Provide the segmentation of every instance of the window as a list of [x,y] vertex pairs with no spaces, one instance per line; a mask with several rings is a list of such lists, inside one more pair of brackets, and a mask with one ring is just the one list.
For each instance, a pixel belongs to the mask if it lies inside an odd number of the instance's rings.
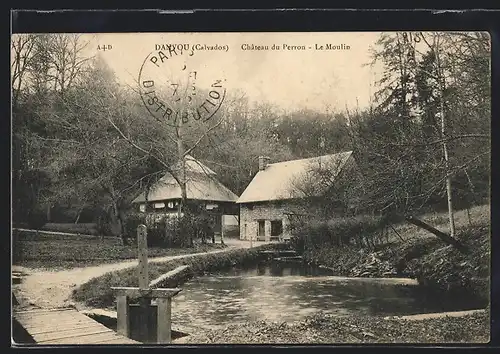
[[283,225],[282,220],[275,220],[271,221],[271,236],[278,236],[282,234],[283,232]]
[[161,202],[163,203],[154,203],[154,205],[153,205],[155,209],[161,209],[165,207],[165,203]]
[[140,204],[139,207],[139,211],[141,212],[145,212],[146,210],[146,205],[144,204]]

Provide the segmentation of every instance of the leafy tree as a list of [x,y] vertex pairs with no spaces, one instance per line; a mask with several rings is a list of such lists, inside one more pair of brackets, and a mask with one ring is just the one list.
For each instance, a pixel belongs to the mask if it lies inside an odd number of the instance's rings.
[[[386,130],[376,138],[376,149],[370,143],[365,155],[374,155],[366,167],[379,168],[381,175],[387,175],[385,183],[376,178],[380,186],[395,185],[394,193],[388,193],[388,188],[377,188],[381,192],[382,209],[391,205],[401,212],[416,211],[429,202],[447,200],[450,214],[450,232],[454,235],[453,206],[453,189],[471,183],[461,183],[452,188],[452,180],[461,175],[466,176],[464,169],[481,167],[487,175],[488,170],[486,157],[488,153],[482,146],[489,137],[488,123],[490,115],[487,109],[490,95],[484,84],[488,82],[489,41],[483,33],[427,33],[418,32],[383,34],[374,53],[374,60],[383,63],[385,70],[379,84],[377,113]],[[358,124],[355,140],[366,134],[360,134],[360,125]],[[368,118],[361,126],[372,119]],[[470,65],[472,61],[479,65]]]

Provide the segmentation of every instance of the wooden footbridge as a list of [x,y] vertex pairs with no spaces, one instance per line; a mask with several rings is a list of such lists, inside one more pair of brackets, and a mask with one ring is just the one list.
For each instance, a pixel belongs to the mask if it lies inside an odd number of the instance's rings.
[[[72,308],[60,308],[56,309],[39,309],[22,311],[18,311],[13,313],[14,320],[19,323],[36,344],[45,345],[100,344],[98,345],[137,344],[141,343],[118,334],[96,321]],[[26,344],[24,343],[15,343],[18,344]]]

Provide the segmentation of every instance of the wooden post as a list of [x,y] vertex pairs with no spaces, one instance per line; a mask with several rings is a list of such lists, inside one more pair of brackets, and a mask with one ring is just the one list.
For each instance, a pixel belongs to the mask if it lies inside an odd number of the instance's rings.
[[224,244],[224,216],[222,213],[221,218],[221,244]]
[[167,344],[171,343],[171,297],[165,298],[159,298],[157,301],[158,306],[157,319],[157,344]]
[[128,296],[125,294],[117,296],[117,332],[122,335],[128,338],[130,337],[130,318],[129,305]]
[[152,298],[156,298],[158,303],[157,312],[157,343],[171,343],[171,298],[182,290],[177,288],[169,289],[163,289],[159,288],[151,289],[149,282],[147,248],[147,229],[145,225],[139,225],[137,229],[138,249],[138,269],[139,287],[112,287],[112,289],[117,295],[117,332],[122,335],[130,338],[131,328],[129,301],[130,298],[138,298],[140,306],[139,313],[139,337],[148,340],[151,329],[149,325],[149,317],[151,302]]
[[[139,289],[149,289],[148,259],[147,250],[147,229],[145,225],[142,224],[137,227],[138,257],[138,269]],[[149,308],[151,301],[150,299],[142,296],[139,300],[140,311],[139,316],[139,321],[140,325],[139,330],[141,338],[147,338],[149,333],[148,318]]]
[[147,246],[147,229],[145,225],[142,224],[137,227],[138,251],[138,259],[139,263],[138,266],[139,288],[142,289],[148,289],[149,285],[148,263]]

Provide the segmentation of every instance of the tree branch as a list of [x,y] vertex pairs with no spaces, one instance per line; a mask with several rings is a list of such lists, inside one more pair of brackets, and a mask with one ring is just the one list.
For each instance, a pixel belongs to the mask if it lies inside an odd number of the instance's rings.
[[398,143],[388,143],[389,145],[394,146],[425,146],[438,144],[459,139],[473,138],[484,139],[488,139],[492,138],[489,135],[485,134],[463,134],[436,140],[429,142],[417,144],[413,143],[408,143],[404,144]]
[[222,116],[221,119],[214,125],[204,132],[194,144],[184,152],[183,157],[184,157],[191,153],[208,134],[222,124],[222,123],[224,119]]

